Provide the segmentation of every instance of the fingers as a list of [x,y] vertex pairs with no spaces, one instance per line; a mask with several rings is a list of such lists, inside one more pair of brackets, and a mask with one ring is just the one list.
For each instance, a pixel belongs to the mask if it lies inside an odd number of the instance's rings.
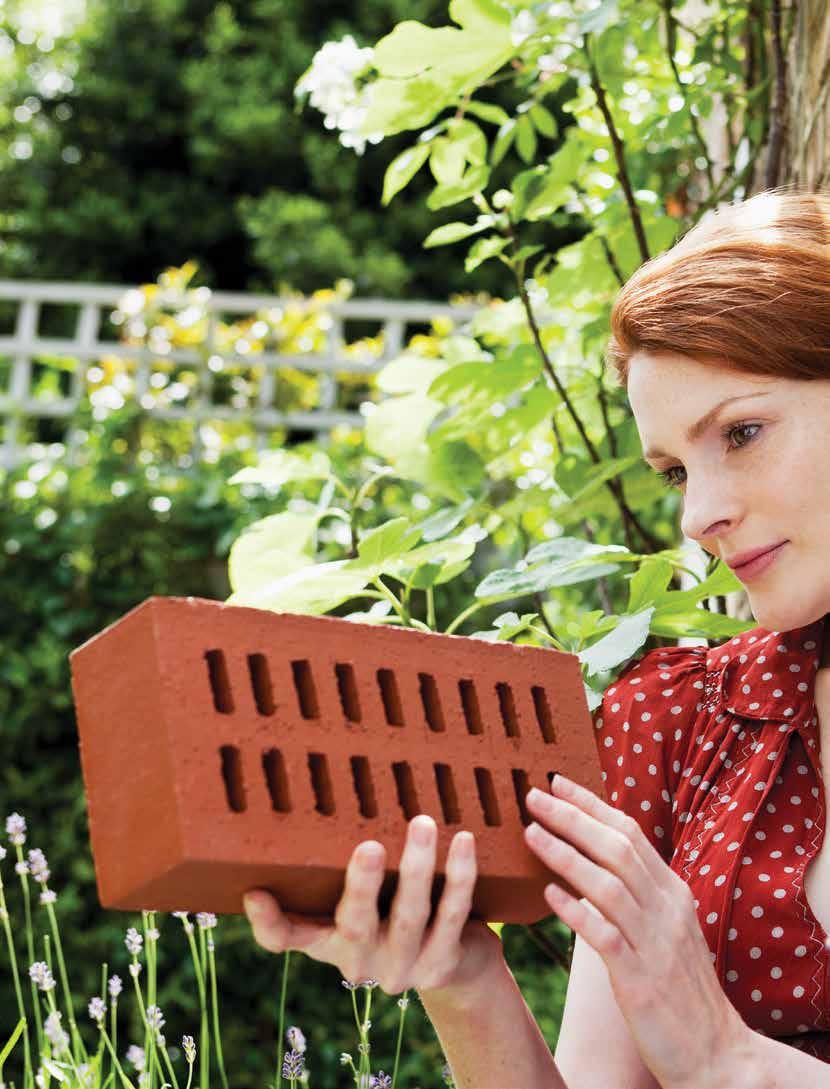
[[386,850],[378,841],[367,840],[358,845],[353,852],[346,870],[344,890],[336,909],[334,918],[337,938],[341,951],[337,961],[345,978],[350,982],[359,982],[372,973],[364,970],[376,945],[379,923],[377,899],[384,878]]
[[265,890],[255,889],[246,893],[243,899],[245,913],[252,927],[254,937],[258,944],[270,952],[279,953],[289,949],[307,951],[334,929],[318,924],[293,921],[286,917],[275,898]]
[[427,943],[422,953],[419,974],[423,979],[422,985],[426,988],[438,986],[454,967],[453,956],[459,952],[461,936],[471,911],[477,872],[477,864],[474,835],[464,830],[454,836],[447,856],[445,884]]
[[404,850],[400,861],[398,883],[388,922],[388,938],[381,985],[387,993],[394,994],[411,985],[411,970],[420,952],[425,928],[431,912],[431,892],[436,861],[437,827],[433,818],[426,814],[419,814],[409,822]]

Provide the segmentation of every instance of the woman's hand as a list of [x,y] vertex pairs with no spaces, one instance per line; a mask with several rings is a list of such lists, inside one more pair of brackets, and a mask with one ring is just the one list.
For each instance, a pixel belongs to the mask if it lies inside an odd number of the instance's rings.
[[696,914],[692,893],[685,881],[671,870],[633,818],[612,807],[585,788],[557,774],[550,793],[529,791],[527,805],[536,821],[525,828],[526,843],[549,868],[583,894],[581,901],[552,884],[545,889],[545,898],[555,913],[603,958],[615,997],[643,1060],[663,1089],[728,1084],[722,1077],[750,1031],[722,990]]
[[371,978],[389,995],[412,989],[462,988],[473,983],[502,953],[500,940],[484,921],[468,920],[477,872],[474,836],[468,832],[455,833],[448,854],[445,883],[432,925],[427,926],[431,911],[431,891],[436,860],[437,827],[432,817],[421,813],[409,822],[406,841],[399,868],[399,878],[388,919],[380,922],[377,901],[385,873],[386,850],[378,841],[366,840],[354,849],[346,871],[344,890],[334,914],[333,926],[301,921],[301,916],[285,917],[275,898],[264,890],[253,890],[245,895],[245,910],[258,944],[274,953],[298,949],[313,958],[337,966],[345,980],[355,984]]

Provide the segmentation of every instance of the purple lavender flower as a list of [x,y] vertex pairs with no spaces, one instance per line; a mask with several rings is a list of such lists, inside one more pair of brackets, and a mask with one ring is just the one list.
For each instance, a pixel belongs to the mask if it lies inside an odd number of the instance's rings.
[[377,1076],[373,1076],[370,1083],[371,1089],[391,1089],[392,1079],[390,1075],[385,1074],[383,1070],[380,1070]]
[[304,1059],[301,1053],[292,1049],[284,1057],[282,1071],[283,1078],[296,1078],[302,1075],[304,1068]]

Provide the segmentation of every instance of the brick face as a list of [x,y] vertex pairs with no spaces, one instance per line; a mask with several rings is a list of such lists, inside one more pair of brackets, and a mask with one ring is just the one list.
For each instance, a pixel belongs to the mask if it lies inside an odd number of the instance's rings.
[[550,650],[320,617],[279,614],[197,598],[150,598],[72,653],[70,660],[99,897],[104,908],[242,912],[242,894],[250,887],[269,887],[287,911],[329,919],[338,901],[349,854],[362,839],[377,839],[387,848],[387,874],[379,901],[384,914],[392,898],[408,820],[421,811],[434,816],[439,830],[434,903],[440,893],[447,851],[454,832],[466,828],[476,836],[479,872],[472,912],[488,920],[529,923],[550,914],[541,892],[552,875],[524,844],[525,794],[533,785],[544,789],[558,769],[604,797],[598,756],[576,656]]

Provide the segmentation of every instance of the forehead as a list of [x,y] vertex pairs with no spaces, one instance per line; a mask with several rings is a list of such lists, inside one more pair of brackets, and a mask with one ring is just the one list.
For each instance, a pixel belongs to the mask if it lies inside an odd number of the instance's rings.
[[697,359],[670,352],[639,352],[630,357],[627,394],[637,422],[652,425],[663,419],[694,421],[698,416],[722,400],[737,396],[786,388],[794,384],[792,380],[776,376],[758,375],[737,370],[723,361],[715,358]]

